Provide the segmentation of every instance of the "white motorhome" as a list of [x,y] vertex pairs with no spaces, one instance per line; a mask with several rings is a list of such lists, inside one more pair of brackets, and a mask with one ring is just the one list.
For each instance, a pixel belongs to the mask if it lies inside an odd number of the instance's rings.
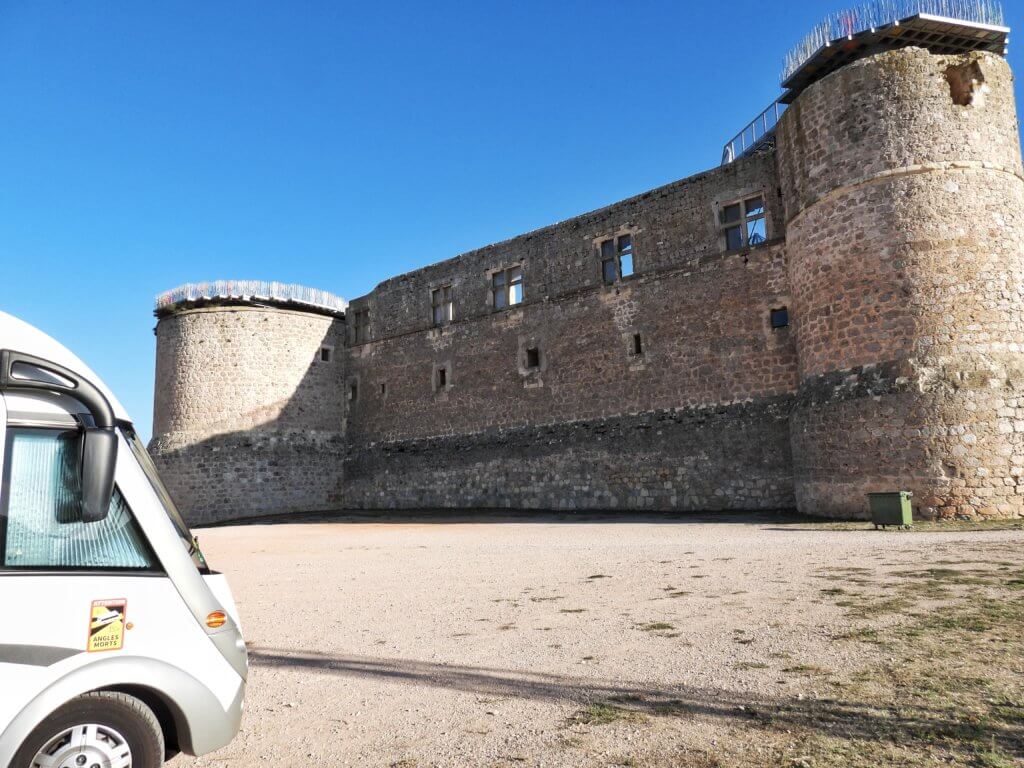
[[9,768],[154,768],[176,751],[202,755],[229,743],[239,729],[247,672],[247,657],[232,597],[223,575],[212,573],[163,486],[144,447],[120,403],[85,365],[59,343],[26,323],[0,311],[0,715],[0,765]]

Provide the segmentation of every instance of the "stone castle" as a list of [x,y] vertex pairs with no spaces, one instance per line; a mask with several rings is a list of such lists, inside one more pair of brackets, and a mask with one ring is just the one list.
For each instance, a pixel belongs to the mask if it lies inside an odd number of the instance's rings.
[[684,511],[793,509],[816,515],[863,517],[869,491],[910,490],[917,517],[1020,517],[1024,511],[1024,183],[1011,73],[1002,54],[1008,31],[989,19],[958,20],[921,12],[891,23],[821,33],[787,74],[784,96],[727,146],[722,166],[578,217],[393,278],[347,304],[327,294],[280,285],[222,284],[185,287],[158,300],[154,441],[150,446],[173,495],[192,523],[287,512],[352,509],[507,509]]

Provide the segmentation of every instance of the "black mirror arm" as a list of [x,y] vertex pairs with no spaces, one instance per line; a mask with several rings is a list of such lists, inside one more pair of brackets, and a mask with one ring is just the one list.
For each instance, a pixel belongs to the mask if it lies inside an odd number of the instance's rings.
[[[115,417],[112,406],[103,393],[88,380],[62,366],[35,356],[10,350],[0,350],[0,391],[48,391],[66,394],[84,405],[92,415],[96,428],[111,429],[115,426]],[[48,380],[24,378],[15,375],[14,368],[19,363],[51,374],[57,380]],[[60,380],[68,382],[64,385]]]
[[[62,366],[35,356],[10,350],[0,350],[0,391],[25,392],[46,391],[65,394],[83,404],[91,414],[94,426],[84,428],[82,439],[81,469],[82,501],[82,520],[87,523],[103,520],[107,515],[113,494],[118,442],[115,427],[115,415],[109,400],[93,383]],[[41,374],[38,378],[16,374],[15,366],[20,364]]]

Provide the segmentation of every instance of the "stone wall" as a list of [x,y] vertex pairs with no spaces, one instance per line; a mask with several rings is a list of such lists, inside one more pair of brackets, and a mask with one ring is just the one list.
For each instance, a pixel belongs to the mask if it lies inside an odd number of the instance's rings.
[[[340,505],[344,449],[343,325],[338,317],[275,307],[219,305],[202,308],[181,309],[160,319],[157,326],[157,363],[154,412],[154,437],[149,447],[172,496],[193,524],[278,512],[292,512],[334,508]],[[319,360],[322,347],[334,350],[331,362]]]
[[789,400],[785,397],[725,406],[683,408],[550,425],[487,430],[481,433],[379,443],[353,450],[347,464],[346,505],[361,509],[474,508],[682,511],[785,509],[794,507],[788,426]]
[[[1024,462],[1024,437],[1015,431],[1024,339],[1024,194],[1011,75],[1004,59],[990,54],[939,56],[911,47],[856,62],[811,85],[784,116],[778,131],[779,166],[788,218],[787,242],[800,376],[800,395],[792,423],[797,503],[802,510],[841,515],[863,513],[865,492],[898,488],[914,491],[918,515],[1020,515],[1024,490],[1015,483]],[[965,98],[960,73],[970,68],[977,92],[973,99]]]
[[[773,155],[757,155],[594,212],[382,283],[372,294],[351,302],[350,311],[370,310],[370,342],[351,346],[348,376],[358,384],[347,422],[346,505],[359,507],[492,507],[685,510],[788,507],[794,504],[784,402],[795,389],[797,361],[789,328],[771,328],[770,310],[788,305],[789,297],[783,226]],[[768,243],[728,252],[717,219],[719,206],[755,194],[768,199]],[[625,231],[633,234],[635,275],[610,285],[603,284],[597,242]],[[517,307],[496,312],[490,303],[492,270],[522,265],[525,301]],[[430,291],[442,284],[454,288],[454,322],[435,329],[432,324]],[[539,367],[527,368],[526,349],[538,349]],[[446,386],[437,386],[437,369],[444,367]]]

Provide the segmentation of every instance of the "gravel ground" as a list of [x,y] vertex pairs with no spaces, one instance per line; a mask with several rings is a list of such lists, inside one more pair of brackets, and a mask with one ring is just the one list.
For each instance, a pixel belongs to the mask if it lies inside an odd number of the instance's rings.
[[229,576],[239,606],[252,663],[243,729],[232,745],[199,760],[178,756],[173,767],[273,764],[291,766],[491,766],[728,765],[730,745],[759,738],[744,709],[767,702],[814,700],[821,679],[792,670],[854,670],[880,652],[870,646],[833,641],[850,622],[821,589],[841,584],[843,568],[873,572],[918,566],[959,553],[1019,549],[1021,531],[915,533],[837,530],[815,524],[746,517],[710,519],[513,520],[400,522],[313,522],[216,528],[198,532],[209,561]]

